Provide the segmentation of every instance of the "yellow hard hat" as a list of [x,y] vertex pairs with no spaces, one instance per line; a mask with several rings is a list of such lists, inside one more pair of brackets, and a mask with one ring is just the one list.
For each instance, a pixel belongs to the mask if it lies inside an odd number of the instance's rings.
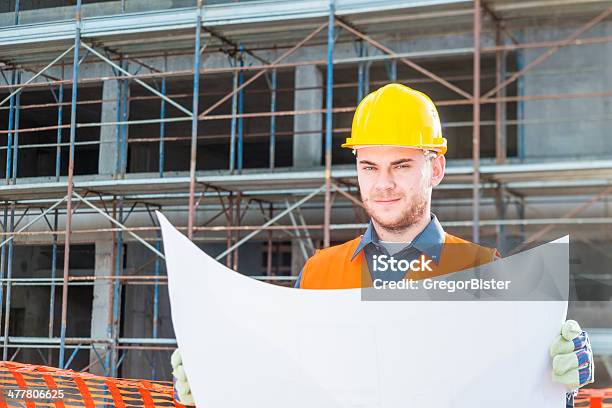
[[382,87],[366,96],[359,104],[353,118],[351,135],[341,147],[354,149],[365,146],[402,146],[435,151],[441,154],[445,154],[447,150],[447,141],[442,136],[440,120],[437,110],[430,98],[425,94],[403,85],[395,83],[391,83]]

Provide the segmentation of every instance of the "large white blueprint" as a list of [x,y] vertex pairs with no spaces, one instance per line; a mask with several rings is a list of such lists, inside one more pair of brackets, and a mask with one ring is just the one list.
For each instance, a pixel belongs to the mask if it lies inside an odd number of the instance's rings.
[[[245,277],[223,266],[198,248],[158,213],[163,235],[173,322],[177,340],[196,403],[202,408],[333,408],[337,407],[400,408],[536,407],[541,408],[564,407],[565,390],[551,381],[548,347],[559,331],[567,310],[567,301],[362,301],[362,290],[304,290],[276,286]],[[567,280],[567,270],[561,270],[562,280]],[[538,248],[524,255],[533,257]]]

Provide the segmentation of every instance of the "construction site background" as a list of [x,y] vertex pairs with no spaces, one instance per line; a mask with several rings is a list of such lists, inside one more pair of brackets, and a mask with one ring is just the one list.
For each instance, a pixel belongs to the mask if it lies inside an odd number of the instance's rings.
[[290,286],[314,249],[348,240],[363,232],[368,219],[359,200],[353,156],[339,146],[349,132],[355,106],[369,92],[389,82],[399,82],[429,94],[439,109],[449,146],[446,180],[433,193],[433,210],[448,232],[508,252],[520,246],[569,234],[575,253],[571,264],[581,272],[573,283],[581,300],[570,304],[569,317],[578,320],[591,334],[597,369],[595,387],[612,386],[612,309],[610,293],[612,138],[612,2],[599,0],[569,1],[456,0],[420,1],[383,0],[199,2],[195,0],[125,0],[121,1],[11,0],[0,3],[0,168],[5,177],[0,189],[1,252],[0,257],[2,359],[61,367],[108,376],[170,380],[169,355],[176,346],[171,323],[162,248],[154,210],[160,209],[203,249],[239,272],[274,283]]

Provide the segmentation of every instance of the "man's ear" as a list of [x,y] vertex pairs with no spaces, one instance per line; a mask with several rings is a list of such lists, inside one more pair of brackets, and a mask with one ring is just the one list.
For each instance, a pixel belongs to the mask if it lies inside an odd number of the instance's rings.
[[436,187],[442,180],[444,176],[445,170],[445,163],[446,163],[444,155],[439,155],[432,159],[432,172],[431,183],[432,187]]

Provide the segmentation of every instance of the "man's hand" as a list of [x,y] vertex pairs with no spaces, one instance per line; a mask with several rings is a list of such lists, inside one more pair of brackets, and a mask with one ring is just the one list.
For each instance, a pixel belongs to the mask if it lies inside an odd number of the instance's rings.
[[590,343],[587,332],[583,331],[575,320],[567,320],[563,325],[561,329],[561,335],[556,338],[550,347],[550,354],[553,360],[553,372],[552,370],[553,381],[563,384],[569,390],[575,390],[594,381],[594,373],[593,356]]
[[180,403],[184,405],[195,405],[191,392],[191,391],[182,362],[181,356],[177,347],[171,357],[171,365],[173,369],[172,373],[174,385],[175,399]]

